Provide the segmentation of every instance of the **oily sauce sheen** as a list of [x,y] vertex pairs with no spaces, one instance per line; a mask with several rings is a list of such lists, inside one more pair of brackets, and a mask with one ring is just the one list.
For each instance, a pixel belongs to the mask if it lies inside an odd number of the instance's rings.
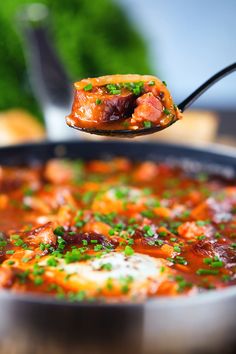
[[150,297],[167,296],[191,295],[235,285],[236,255],[236,189],[235,180],[228,181],[218,177],[211,177],[204,173],[190,175],[178,167],[174,167],[163,163],[158,164],[150,161],[134,163],[125,158],[118,158],[108,161],[95,160],[88,162],[53,159],[38,167],[0,167],[0,288],[14,292],[43,294],[72,301],[142,301]]

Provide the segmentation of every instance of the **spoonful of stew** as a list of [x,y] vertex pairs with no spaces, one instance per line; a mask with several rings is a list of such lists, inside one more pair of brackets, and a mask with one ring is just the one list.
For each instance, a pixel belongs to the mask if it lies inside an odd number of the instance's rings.
[[128,137],[132,137],[154,133],[166,128],[182,118],[182,114],[192,103],[215,83],[227,75],[236,70],[236,62],[219,72],[210,78],[182,102],[177,106],[174,102],[168,89],[165,82],[154,76],[129,74],[125,75],[113,75],[84,79],[74,84],[75,90],[74,100],[71,114],[66,117],[67,124],[71,127],[88,133],[107,136]]

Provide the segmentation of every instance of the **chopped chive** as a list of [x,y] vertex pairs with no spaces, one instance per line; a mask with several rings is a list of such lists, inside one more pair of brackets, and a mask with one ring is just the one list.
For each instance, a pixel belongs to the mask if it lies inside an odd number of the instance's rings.
[[204,258],[203,261],[203,263],[210,265],[212,263],[212,259],[210,258]]
[[16,252],[13,250],[8,250],[7,249],[6,254],[14,254]]
[[147,128],[151,128],[152,126],[152,125],[151,121],[144,121],[143,124],[144,127]]
[[124,121],[122,124],[125,129],[127,129],[128,128],[130,124],[129,121]]
[[3,240],[0,240],[0,247],[5,247],[7,245],[7,241]]
[[34,280],[34,284],[37,286],[44,284],[43,283],[43,278],[38,276],[38,278],[37,276]]
[[47,265],[52,267],[56,267],[58,263],[58,261],[53,257],[49,258],[47,261]]
[[220,224],[219,227],[221,230],[224,230],[226,225],[224,224]]
[[14,245],[19,247],[23,245],[24,243],[24,241],[20,238],[14,242]]
[[103,246],[101,245],[95,245],[94,247],[94,251],[97,252],[101,250]]
[[93,244],[97,244],[99,242],[97,240],[93,239],[91,239],[90,243]]
[[209,269],[198,269],[196,272],[197,275],[217,275],[219,274],[219,270]]
[[96,99],[95,103],[97,104],[95,105],[99,105],[103,102],[102,101],[101,99]]
[[161,246],[165,243],[163,242],[165,241],[161,240],[158,239],[157,241],[156,239],[154,243],[159,246]]
[[109,271],[113,270],[112,269],[112,264],[110,263],[106,263],[104,264],[103,264],[101,268],[104,270]]
[[154,215],[153,211],[149,210],[145,210],[141,212],[141,215],[148,218],[153,218],[154,216]]
[[190,212],[191,211],[187,210],[183,212],[181,216],[184,218],[186,218],[190,216]]
[[181,248],[178,246],[174,246],[174,251],[180,253],[181,252]]
[[164,108],[163,113],[166,115],[170,115],[171,113],[168,109]]
[[134,254],[134,252],[133,248],[128,245],[125,247],[124,254],[125,252],[125,256],[130,256]]
[[10,260],[6,263],[9,265],[13,265],[15,262],[16,261]]
[[196,220],[196,225],[202,227],[200,226],[204,226],[210,223],[208,222],[210,221],[199,220],[197,222]]
[[222,281],[227,282],[231,280],[231,279],[230,275],[225,274],[223,275],[222,276]]
[[55,235],[59,236],[63,236],[65,232],[64,228],[61,226],[59,226],[55,228],[53,232],[54,232]]
[[214,236],[217,240],[218,239],[222,237],[222,235],[218,232],[216,232]]
[[84,88],[84,91],[91,91],[93,87],[91,83],[87,84]]
[[204,235],[200,235],[202,236],[198,236],[197,239],[199,240],[203,240],[207,237]]
[[224,263],[221,261],[216,261],[211,263],[211,267],[216,268],[220,268],[224,266]]

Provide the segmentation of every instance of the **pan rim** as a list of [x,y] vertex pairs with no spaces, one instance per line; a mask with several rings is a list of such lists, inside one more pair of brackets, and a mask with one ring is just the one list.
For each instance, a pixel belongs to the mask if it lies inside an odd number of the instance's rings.
[[168,297],[162,296],[154,298],[149,298],[141,302],[117,302],[112,303],[100,302],[71,302],[67,300],[63,299],[58,299],[53,297],[49,295],[44,295],[29,293],[21,293],[11,292],[7,290],[0,290],[0,302],[6,300],[24,304],[44,305],[57,306],[63,307],[66,306],[70,307],[101,308],[118,308],[120,307],[125,308],[129,307],[138,308],[152,308],[150,307],[167,308],[186,307],[196,305],[194,306],[198,306],[202,304],[206,304],[214,302],[218,303],[218,302],[227,300],[231,298],[236,298],[236,286],[232,286],[230,287],[218,290],[213,290],[207,291],[203,293],[186,296],[182,295],[175,297]]

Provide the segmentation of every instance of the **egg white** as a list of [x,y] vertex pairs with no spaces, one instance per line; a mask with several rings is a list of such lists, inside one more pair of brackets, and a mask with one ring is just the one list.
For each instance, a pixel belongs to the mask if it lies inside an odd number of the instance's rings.
[[[154,294],[157,290],[159,286],[169,273],[169,271],[166,267],[166,261],[163,259],[157,259],[144,254],[136,253],[130,256],[126,256],[124,253],[114,252],[114,251],[103,255],[99,258],[96,258],[85,261],[69,263],[67,264],[64,259],[58,259],[58,263],[56,267],[47,267],[46,274],[53,280],[69,290],[73,290],[74,291],[82,289],[88,291],[88,293],[94,295],[106,288],[108,282],[113,283],[115,293],[123,292],[120,289],[127,279],[129,288],[128,295],[135,296],[145,296],[148,294]],[[39,265],[46,266],[47,262],[47,257],[39,263],[41,264]],[[108,263],[109,265],[109,269],[105,268]],[[68,279],[64,281],[66,274]],[[165,267],[165,271],[163,273],[163,266]],[[112,289],[110,293],[112,296]]]

